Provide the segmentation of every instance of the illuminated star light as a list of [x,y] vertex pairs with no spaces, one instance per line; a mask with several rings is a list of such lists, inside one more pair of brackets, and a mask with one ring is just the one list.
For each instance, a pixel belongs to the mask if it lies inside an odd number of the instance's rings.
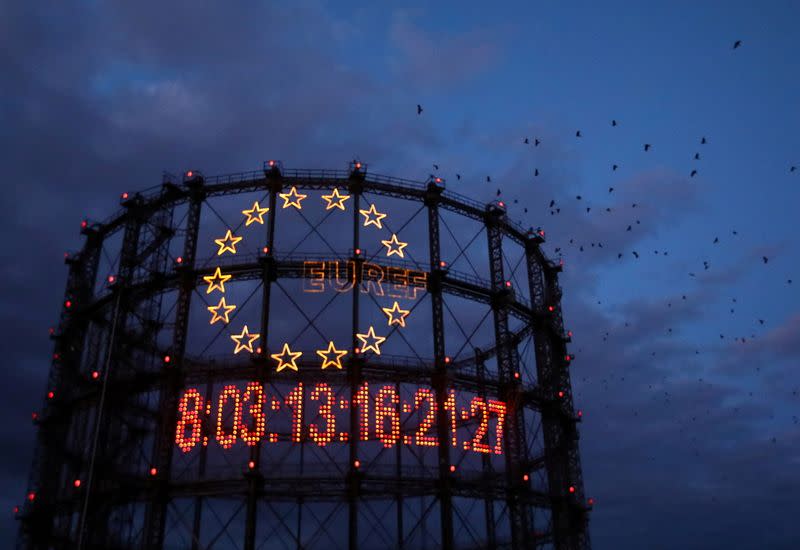
[[221,271],[220,267],[217,267],[215,273],[212,275],[207,276],[203,276],[204,281],[210,284],[207,290],[207,295],[217,289],[224,293],[225,292],[224,283],[231,279],[233,275],[223,275]]
[[348,195],[341,195],[338,190],[338,188],[334,188],[331,194],[327,195],[322,195],[322,198],[328,203],[325,210],[329,210],[333,208],[338,208],[344,211],[345,209],[344,202],[351,197]]
[[[225,251],[229,251],[233,254],[237,254],[236,253],[235,245],[243,239],[243,237],[234,237],[230,229],[228,229],[226,234],[224,238],[219,239],[215,239],[214,243],[215,241],[220,247],[216,255],[222,255]],[[229,245],[224,243],[230,241]]]
[[[336,350],[333,342],[331,340],[327,349],[325,350],[317,350],[316,352],[323,360],[322,369],[325,369],[329,366],[334,366],[339,369],[342,369],[341,358],[347,354],[347,350]],[[329,355],[335,355],[333,359],[329,358]]]
[[[208,306],[207,309],[214,314],[209,324],[214,324],[217,320],[222,320],[224,324],[229,324],[229,319],[228,315],[238,306],[234,305],[227,305],[225,301],[224,295],[217,306]],[[223,312],[221,315],[218,311],[222,308]]]
[[[243,332],[239,335],[231,335],[232,340],[236,343],[236,348],[233,354],[238,354],[242,349],[246,349],[248,352],[253,353],[253,348],[252,346],[253,342],[259,338],[260,334],[254,333],[249,333],[247,325],[244,325]],[[242,343],[242,339],[248,339],[248,343]]]
[[[396,234],[392,234],[392,238],[389,240],[384,240],[380,241],[387,247],[387,256],[391,256],[394,254],[399,255],[402,259],[404,256],[403,250],[407,245],[409,243],[398,241]],[[397,245],[396,249],[392,249],[392,245]]]
[[[366,334],[356,334],[356,337],[361,340],[362,346],[359,350],[363,353],[371,349],[376,355],[380,355],[379,345],[385,341],[386,337],[377,336],[374,331],[374,328],[371,326]],[[366,341],[370,340],[369,345]]]
[[295,206],[298,210],[302,208],[300,201],[308,196],[304,194],[298,194],[296,189],[293,185],[289,193],[279,193],[279,196],[284,199],[283,209],[290,207],[288,206]]
[[[272,354],[269,356],[279,362],[276,371],[279,372],[285,368],[289,368],[295,371],[299,371],[295,362],[302,354],[302,352],[292,352],[289,347],[288,343],[285,343],[281,352],[281,353]],[[284,359],[287,355],[291,358],[288,361]]]
[[[405,327],[405,318],[410,312],[410,310],[404,310],[400,308],[399,304],[396,300],[392,308],[385,307],[381,309],[388,317],[388,325],[397,324],[402,327]],[[398,314],[396,316],[392,314]]]
[[[360,214],[362,214],[365,218],[364,223],[364,227],[367,227],[369,225],[374,225],[379,228],[382,228],[381,220],[387,216],[387,214],[377,212],[374,204],[372,204],[368,210],[359,210]],[[374,215],[375,217],[371,219],[369,215]]]
[[261,208],[258,202],[259,201],[255,201],[252,208],[248,210],[243,210],[242,213],[248,218],[246,221],[246,226],[248,226],[252,223],[256,222],[263,225],[264,223],[263,219],[263,215],[269,211],[269,207]]

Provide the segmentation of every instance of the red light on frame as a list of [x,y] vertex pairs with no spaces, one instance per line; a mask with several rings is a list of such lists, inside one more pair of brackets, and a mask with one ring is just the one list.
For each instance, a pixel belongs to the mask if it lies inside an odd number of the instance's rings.
[[37,412],[33,412],[31,415],[33,421],[36,421],[38,418],[38,414]]
[[355,168],[358,170],[360,170],[362,165],[361,164],[360,162],[356,162],[355,164]]
[[354,462],[354,466],[356,469],[360,468],[361,463],[360,462],[357,458]]
[[524,474],[523,477],[523,481],[529,481],[529,476],[528,474]]
[[165,355],[163,358],[163,362],[166,363],[170,363],[171,361],[171,357],[169,355]]
[[269,254],[269,248],[270,247],[266,246],[262,248],[263,255],[264,254]]
[[190,178],[193,176],[193,172],[191,171],[187,171],[186,176]]
[[47,398],[49,399],[53,399],[54,397],[54,393],[53,391],[49,391],[47,394]]
[[181,264],[183,262],[183,258],[180,256],[178,256],[175,261],[176,261],[177,264]]
[[538,232],[541,237],[544,237],[545,235],[545,231],[543,230],[539,230]]
[[86,220],[82,220],[80,224],[81,228],[86,228],[88,226],[88,222]]
[[79,479],[75,479],[73,483],[73,484],[75,488],[79,488],[81,485],[81,480]]
[[443,260],[438,264],[440,264],[440,268],[445,268],[447,266],[447,262]]
[[97,371],[93,371],[91,374],[92,379],[96,379],[95,380],[99,378],[99,372]]
[[512,285],[511,281],[505,281],[505,285],[507,288],[511,288],[512,286]]
[[360,254],[361,256],[361,250],[362,249],[359,248],[355,249],[355,255],[359,256]]
[[549,312],[553,312],[555,308],[553,308],[555,307],[551,305],[547,307]]
[[129,194],[127,192],[123,192],[121,196],[121,197],[123,200],[127,200],[129,198]]
[[155,467],[151,467],[150,472],[149,472],[151,476],[156,476],[158,472],[157,468]]
[[568,331],[567,334],[567,335],[570,339],[571,337],[572,339],[573,333],[572,331]]
[[594,504],[594,500],[593,498],[589,498],[587,501],[587,503],[589,506],[593,506]]
[[451,473],[454,473],[456,469],[456,466],[455,465],[451,465],[449,469]]
[[571,493],[575,493],[575,488],[574,486],[570,486],[569,488],[569,492]]
[[499,201],[498,204],[501,208],[505,208],[505,203],[503,201]]
[[71,308],[72,307],[72,303],[71,300],[66,300],[64,304],[67,309]]
[[28,501],[32,502],[34,501],[36,496],[35,492],[29,492],[27,496]]
[[255,468],[255,462],[251,460],[251,461],[248,462],[248,468],[251,469],[251,470]]
[[19,507],[18,506],[14,506],[13,508],[13,512],[14,514],[18,514],[19,510]]
[[514,378],[517,379],[521,378],[520,377],[520,373],[519,372],[515,372],[514,374]]
[[449,356],[445,356],[444,361],[445,364],[450,364],[451,362],[451,358]]
[[563,391],[559,391],[558,393],[558,397],[561,398],[565,397],[564,396],[564,392]]
[[577,413],[577,415],[580,419],[582,416],[582,410],[578,410]]
[[107,279],[109,284],[113,284],[116,280],[115,276],[113,275],[109,275]]

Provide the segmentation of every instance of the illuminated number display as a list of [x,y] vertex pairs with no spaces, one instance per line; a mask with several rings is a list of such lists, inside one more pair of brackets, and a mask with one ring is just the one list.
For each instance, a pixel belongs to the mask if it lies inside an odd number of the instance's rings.
[[[434,447],[440,445],[436,431],[438,408],[435,392],[431,388],[420,387],[404,401],[396,385],[386,385],[370,390],[369,384],[364,382],[350,399],[342,397],[327,383],[321,382],[309,387],[300,382],[285,394],[268,396],[265,387],[257,382],[249,382],[242,389],[232,384],[225,385],[216,397],[205,401],[197,388],[186,388],[178,403],[175,443],[186,454],[209,440],[208,430],[222,449],[230,449],[239,443],[246,446],[283,441],[298,443],[309,441],[321,447],[349,440],[349,432],[340,426],[349,424],[351,408],[358,425],[355,430],[360,441],[375,441],[387,448],[400,444]],[[505,402],[474,396],[459,408],[457,392],[449,389],[444,397],[443,405],[448,433],[443,437],[447,445],[482,454],[502,454],[507,407]]]

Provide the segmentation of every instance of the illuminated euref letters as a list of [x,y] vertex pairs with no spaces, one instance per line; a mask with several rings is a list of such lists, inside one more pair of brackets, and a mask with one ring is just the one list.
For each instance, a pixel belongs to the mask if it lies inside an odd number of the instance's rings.
[[383,266],[368,262],[358,265],[353,261],[313,261],[309,260],[304,262],[303,285],[303,291],[307,293],[322,293],[328,287],[337,292],[347,292],[353,290],[356,280],[362,279],[358,287],[361,293],[370,293],[376,296],[415,300],[419,290],[425,290],[427,286],[428,273],[395,266]]
[[291,188],[289,193],[279,193],[279,196],[284,200],[283,209],[293,206],[298,209],[302,209],[301,201],[308,196],[304,194],[298,194],[295,186],[291,187]]
[[374,225],[380,229],[382,226],[381,220],[387,216],[387,214],[377,212],[374,204],[372,204],[368,210],[359,210],[360,214],[365,217],[364,224],[364,228],[370,225]]
[[[231,252],[232,254],[236,254],[236,250],[235,247],[237,243],[241,241],[244,237],[234,237],[230,229],[228,229],[226,234],[224,238],[219,239],[215,239],[215,243],[220,247],[216,255],[221,255],[227,251]],[[231,244],[225,244],[229,242]]]
[[326,210],[330,210],[334,208],[337,208],[343,211],[345,210],[344,202],[351,197],[348,195],[341,195],[338,190],[338,188],[334,188],[331,194],[327,195],[322,195],[322,198],[327,201]]
[[[209,323],[213,325],[217,321],[222,320],[224,324],[229,324],[229,315],[236,307],[236,305],[227,305],[223,296],[217,306],[208,306],[207,309],[214,315]],[[223,311],[220,315],[220,310],[221,308]]]
[[255,201],[252,208],[248,210],[243,210],[242,212],[247,218],[246,223],[246,227],[253,223],[264,224],[263,217],[269,210],[267,207],[263,208],[260,207],[258,201]]
[[217,267],[214,274],[209,276],[203,276],[204,281],[205,281],[210,285],[207,289],[207,294],[209,294],[215,290],[219,290],[224,293],[225,292],[224,283],[231,279],[233,275],[223,275],[221,271],[220,267]]
[[[244,325],[243,332],[239,335],[231,335],[231,339],[236,343],[236,348],[233,354],[237,354],[243,349],[244,349],[253,354],[253,348],[252,346],[253,342],[259,338],[260,334],[254,333],[249,333],[247,325]],[[243,343],[244,338],[248,340],[247,343]]]

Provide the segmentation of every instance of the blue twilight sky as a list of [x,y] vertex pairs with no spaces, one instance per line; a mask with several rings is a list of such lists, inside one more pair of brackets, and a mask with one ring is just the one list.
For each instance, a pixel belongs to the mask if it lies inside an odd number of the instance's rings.
[[115,210],[118,193],[157,185],[162,171],[199,167],[209,174],[257,169],[265,158],[281,158],[287,167],[343,167],[356,154],[378,173],[425,180],[437,163],[450,188],[486,202],[500,189],[513,217],[547,230],[547,252],[566,261],[562,279],[566,323],[573,331],[575,401],[584,411],[580,442],[587,494],[597,499],[590,526],[595,549],[686,548],[797,548],[800,472],[800,258],[794,236],[800,199],[800,4],[796,2],[405,2],[398,8],[382,2],[192,3],[161,2],[0,3],[0,141],[6,185],[2,217],[4,290],[0,308],[6,376],[2,407],[6,445],[0,477],[0,547],[16,533],[11,510],[24,496],[34,434],[27,420],[44,392],[50,349],[46,328],[55,322],[66,276],[60,254],[81,244],[76,224],[84,216],[102,220]]

